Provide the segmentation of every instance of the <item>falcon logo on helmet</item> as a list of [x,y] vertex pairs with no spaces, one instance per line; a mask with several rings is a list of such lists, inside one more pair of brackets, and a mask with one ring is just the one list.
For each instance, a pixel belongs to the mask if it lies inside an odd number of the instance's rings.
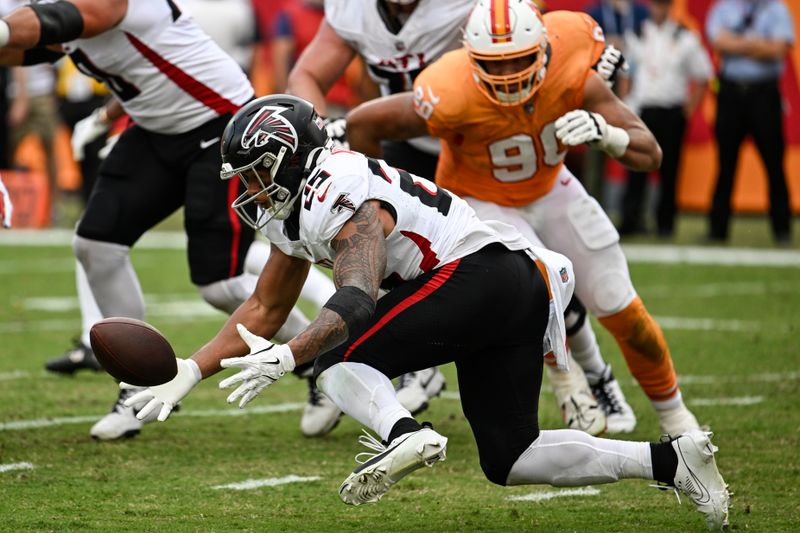
[[529,0],[479,0],[473,9],[464,31],[464,44],[472,63],[473,75],[482,93],[494,103],[504,106],[519,105],[529,100],[543,83],[547,65],[548,44],[544,22],[535,4]]
[[[261,147],[267,144],[270,139],[275,139],[284,145],[293,152],[297,151],[298,139],[295,128],[283,114],[288,109],[284,107],[264,106],[249,122],[241,139],[241,145],[243,149],[248,150],[252,147]],[[262,129],[266,127],[270,130]]]

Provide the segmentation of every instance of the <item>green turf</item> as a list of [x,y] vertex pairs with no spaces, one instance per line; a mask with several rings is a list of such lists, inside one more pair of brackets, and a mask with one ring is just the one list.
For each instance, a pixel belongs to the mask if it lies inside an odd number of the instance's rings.
[[[238,416],[188,416],[205,409],[226,409],[225,394],[216,388],[221,375],[201,384],[184,403],[183,412],[166,423],[147,425],[139,437],[125,442],[97,443],[88,438],[89,422],[22,430],[0,430],[0,464],[30,462],[35,469],[0,472],[0,531],[28,531],[492,531],[701,531],[703,520],[686,498],[680,507],[672,494],[647,488],[647,481],[630,481],[598,487],[600,495],[556,499],[540,503],[508,501],[507,496],[558,490],[550,487],[500,488],[485,480],[478,464],[475,444],[456,400],[439,398],[424,416],[450,439],[447,461],[407,477],[378,504],[351,509],[338,501],[337,488],[352,467],[360,428],[347,419],[328,437],[317,440],[303,439],[298,430],[299,411]],[[797,318],[800,314],[800,271],[788,268],[683,266],[634,264],[630,270],[650,310],[656,317],[718,320],[723,326],[739,319],[740,330],[665,330],[679,374],[713,378],[713,383],[690,381],[682,387],[687,400],[762,396],[764,402],[745,406],[693,406],[699,420],[712,426],[719,449],[718,462],[735,495],[730,521],[736,530],[796,531],[800,520],[799,413],[800,356]],[[98,416],[107,411],[116,395],[114,384],[105,376],[83,373],[69,379],[44,374],[43,361],[63,350],[80,325],[76,309],[48,312],[30,309],[34,298],[74,297],[69,248],[0,248],[0,423],[53,417]],[[157,302],[176,300],[200,303],[188,281],[185,254],[177,251],[138,250],[132,255],[147,295],[163,295]],[[180,306],[147,317],[173,341],[176,351],[185,356],[211,336],[224,319],[223,315],[181,316]],[[610,336],[596,327],[603,352],[612,363],[640,422],[628,439],[651,440],[658,437],[657,420],[642,392],[634,385]],[[304,402],[305,384],[289,376],[261,395],[252,407]],[[245,491],[215,490],[214,485],[290,475],[321,477],[318,481]],[[550,392],[542,391],[541,423],[544,428],[558,427],[560,421]],[[452,391],[457,385],[452,367],[445,368]]]

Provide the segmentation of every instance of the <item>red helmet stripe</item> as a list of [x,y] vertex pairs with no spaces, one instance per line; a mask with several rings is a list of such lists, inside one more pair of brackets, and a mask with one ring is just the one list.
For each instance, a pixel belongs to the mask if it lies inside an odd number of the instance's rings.
[[490,16],[491,18],[491,34],[493,43],[511,42],[511,28],[510,19],[509,0],[491,0]]

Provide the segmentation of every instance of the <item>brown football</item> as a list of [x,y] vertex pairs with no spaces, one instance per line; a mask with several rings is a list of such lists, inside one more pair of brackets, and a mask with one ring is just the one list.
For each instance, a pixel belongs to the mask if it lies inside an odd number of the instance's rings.
[[111,317],[95,323],[90,330],[90,340],[95,356],[106,371],[117,379],[129,384],[143,386],[151,386],[163,384],[174,378],[177,373],[177,365],[174,351],[165,337],[151,325],[135,319],[120,317]]

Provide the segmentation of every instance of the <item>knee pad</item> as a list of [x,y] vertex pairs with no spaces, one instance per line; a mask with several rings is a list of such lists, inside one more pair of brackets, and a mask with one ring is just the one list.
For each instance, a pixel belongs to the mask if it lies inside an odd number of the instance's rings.
[[597,251],[619,242],[619,235],[613,224],[596,199],[587,195],[571,202],[567,208],[567,217],[574,231],[588,250]]
[[592,288],[590,287],[591,292],[597,312],[597,316],[607,316],[621,311],[627,307],[633,300],[637,296],[627,271],[613,270],[602,274],[594,281]]
[[258,278],[250,274],[245,273],[235,277],[222,280],[207,285],[197,286],[198,290],[205,301],[217,309],[230,314],[234,312],[253,292]]
[[573,295],[573,296],[565,311],[564,315],[565,319],[566,335],[569,336],[573,335],[578,332],[585,322],[587,316],[587,312],[585,307],[577,297]]
[[89,277],[95,276],[99,272],[116,270],[129,262],[129,255],[130,247],[124,245],[85,238],[76,234],[73,239],[73,251],[76,257],[83,267]]

